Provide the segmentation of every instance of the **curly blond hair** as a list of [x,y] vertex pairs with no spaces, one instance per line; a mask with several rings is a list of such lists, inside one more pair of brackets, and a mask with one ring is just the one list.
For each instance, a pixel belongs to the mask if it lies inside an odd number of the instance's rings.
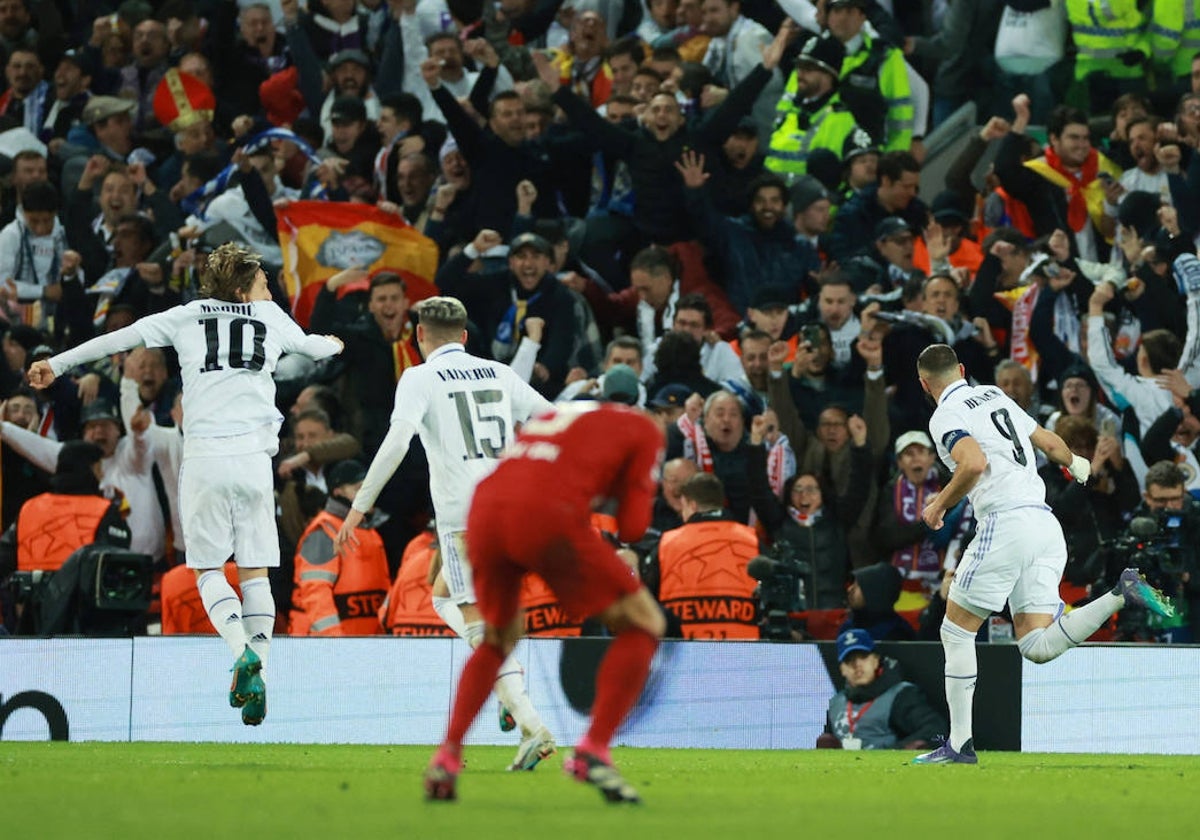
[[200,279],[200,296],[230,302],[242,302],[241,294],[249,291],[261,266],[261,256],[238,243],[227,242],[217,247],[208,257]]

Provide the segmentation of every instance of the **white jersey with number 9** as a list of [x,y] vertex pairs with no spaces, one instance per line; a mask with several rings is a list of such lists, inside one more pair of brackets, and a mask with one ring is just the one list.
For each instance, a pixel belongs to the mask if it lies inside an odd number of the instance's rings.
[[987,468],[968,495],[977,517],[981,519],[988,514],[1021,507],[1045,505],[1045,485],[1037,472],[1036,455],[1030,436],[1038,427],[1037,423],[996,386],[972,386],[961,380],[950,385],[943,393],[929,424],[930,433],[941,459],[953,471],[956,467],[951,452],[958,441],[968,436],[974,439],[987,458]]

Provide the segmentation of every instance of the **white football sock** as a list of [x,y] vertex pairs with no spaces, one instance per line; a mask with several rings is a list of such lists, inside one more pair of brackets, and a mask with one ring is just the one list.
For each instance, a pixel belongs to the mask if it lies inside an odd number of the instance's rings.
[[1017,644],[1023,657],[1032,662],[1040,664],[1053,660],[1069,649],[1083,642],[1108,620],[1110,616],[1124,605],[1124,597],[1107,592],[1087,604],[1062,615],[1048,627],[1035,629],[1024,636]]
[[235,657],[240,657],[247,645],[247,633],[243,623],[242,604],[234,590],[226,578],[223,569],[211,569],[203,572],[196,581],[202,601],[213,627],[227,644]]
[[977,676],[977,659],[975,647],[976,633],[956,625],[948,619],[944,619],[939,630],[945,656],[945,680],[946,694],[950,715],[949,746],[958,752],[972,736],[972,722],[973,700]]
[[483,621],[476,621],[465,624],[463,636],[472,650],[477,649],[484,639],[484,635],[485,625]]
[[522,730],[523,736],[527,737],[542,728],[544,724],[527,693],[522,668],[515,655],[510,654],[501,667],[494,689],[497,696],[509,711]]
[[275,606],[268,577],[251,578],[241,583],[243,603],[243,621],[249,645],[260,658],[265,666],[267,661],[276,617]]
[[435,611],[447,626],[457,635],[462,638],[467,639],[467,624],[459,606],[449,597],[432,596],[432,605]]

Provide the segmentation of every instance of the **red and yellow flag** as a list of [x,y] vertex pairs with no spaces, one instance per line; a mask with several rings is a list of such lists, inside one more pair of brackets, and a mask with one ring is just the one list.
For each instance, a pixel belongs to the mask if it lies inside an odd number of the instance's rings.
[[398,216],[381,211],[371,205],[345,202],[297,201],[276,209],[280,243],[283,254],[283,275],[295,318],[303,327],[308,326],[316,295],[329,277],[347,268],[360,268],[372,273],[383,270],[396,272],[404,278],[410,304],[439,293],[433,282],[438,262],[438,246]]

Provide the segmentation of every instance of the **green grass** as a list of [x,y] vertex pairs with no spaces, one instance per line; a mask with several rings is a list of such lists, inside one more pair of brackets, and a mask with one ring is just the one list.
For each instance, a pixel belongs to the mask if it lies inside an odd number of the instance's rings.
[[419,776],[432,750],[425,747],[0,742],[0,836],[16,838],[204,838],[208,840],[261,840],[265,838],[460,838],[552,840],[603,837],[614,840],[778,837],[832,840],[929,836],[1000,837],[1040,836],[1183,837],[1195,829],[1191,803],[1200,778],[1200,757],[984,753],[979,767],[912,767],[906,763],[911,754],[898,752],[665,750],[619,749],[613,756],[646,801],[641,807],[606,805],[596,791],[561,776],[561,753],[531,773],[504,773],[511,749],[488,747],[468,748],[469,768],[459,780],[459,803],[423,803]]

